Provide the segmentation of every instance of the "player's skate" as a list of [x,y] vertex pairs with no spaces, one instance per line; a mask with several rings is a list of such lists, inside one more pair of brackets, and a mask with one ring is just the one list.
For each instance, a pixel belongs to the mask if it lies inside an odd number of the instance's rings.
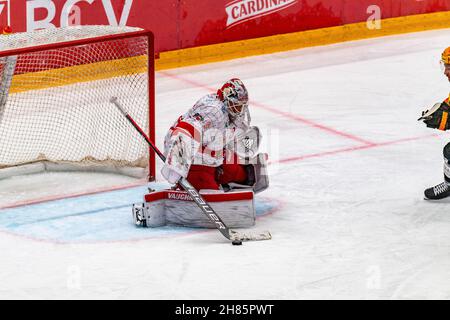
[[447,182],[443,182],[433,187],[426,189],[424,193],[426,201],[427,200],[438,200],[443,199],[450,196],[450,188]]
[[141,226],[146,227],[147,225],[147,220],[146,220],[144,211],[145,205],[144,203],[134,203],[132,209],[132,214],[133,220],[136,226]]

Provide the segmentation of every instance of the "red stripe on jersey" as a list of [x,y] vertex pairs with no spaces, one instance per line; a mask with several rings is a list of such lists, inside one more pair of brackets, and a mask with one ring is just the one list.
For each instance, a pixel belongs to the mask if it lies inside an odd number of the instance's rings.
[[172,136],[177,130],[178,129],[182,129],[188,133],[192,138],[198,142],[202,141],[201,140],[201,135],[199,131],[193,126],[189,123],[183,121],[179,121],[176,126],[171,129],[173,129]]

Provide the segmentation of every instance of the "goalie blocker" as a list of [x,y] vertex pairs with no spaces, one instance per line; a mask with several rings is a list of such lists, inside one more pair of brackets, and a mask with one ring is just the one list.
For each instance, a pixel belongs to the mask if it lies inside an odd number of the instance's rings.
[[[204,198],[220,216],[228,227],[233,228],[247,228],[255,225],[255,217],[254,194],[261,192],[268,188],[269,182],[267,171],[267,154],[261,153],[250,161],[255,163],[246,165],[252,169],[247,172],[253,172],[252,180],[249,185],[243,185],[231,183],[227,185],[222,186],[223,190],[203,190],[199,192]],[[168,225],[175,226],[197,227],[208,228],[215,228],[215,226],[201,211],[186,191],[174,190],[164,190],[150,193],[144,196],[145,202],[134,204],[132,210],[132,215],[134,223],[138,226],[151,227],[159,227]]]

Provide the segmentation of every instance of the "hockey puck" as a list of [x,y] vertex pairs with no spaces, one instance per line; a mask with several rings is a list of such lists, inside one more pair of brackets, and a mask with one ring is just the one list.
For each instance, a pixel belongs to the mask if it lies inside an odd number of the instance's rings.
[[242,245],[242,241],[234,240],[236,241],[232,241],[232,244],[235,245]]

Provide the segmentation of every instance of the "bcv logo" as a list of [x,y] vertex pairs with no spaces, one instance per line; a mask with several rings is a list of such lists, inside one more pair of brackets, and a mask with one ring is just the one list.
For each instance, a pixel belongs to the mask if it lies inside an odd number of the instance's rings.
[[[57,26],[62,26],[77,25],[81,24],[81,18],[82,14],[87,15],[95,15],[97,18],[97,24],[108,24],[114,26],[126,26],[134,0],[121,0],[122,7],[122,11],[119,15],[119,20],[116,16],[113,6],[113,0],[31,0],[27,0],[26,5],[26,19],[27,31],[39,29],[53,28]],[[78,5],[84,3],[83,13]],[[98,10],[98,6],[103,6],[103,12]],[[114,0],[116,4],[120,2]],[[38,16],[38,11],[42,13]]]
[[8,26],[11,24],[10,21],[10,11],[9,0],[0,0],[0,26]]
[[241,23],[267,15],[284,9],[296,3],[299,0],[235,0],[226,5],[225,9],[228,17],[226,27],[229,28]]

